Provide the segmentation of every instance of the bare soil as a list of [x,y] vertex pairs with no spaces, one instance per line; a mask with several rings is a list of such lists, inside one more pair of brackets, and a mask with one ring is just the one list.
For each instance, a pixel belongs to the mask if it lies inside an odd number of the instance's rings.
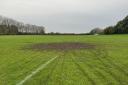
[[31,49],[42,50],[63,50],[61,51],[66,50],[73,50],[86,49],[92,49],[96,46],[91,44],[86,43],[72,42],[66,42],[64,43],[46,43],[48,44],[45,43],[35,44],[31,46]]

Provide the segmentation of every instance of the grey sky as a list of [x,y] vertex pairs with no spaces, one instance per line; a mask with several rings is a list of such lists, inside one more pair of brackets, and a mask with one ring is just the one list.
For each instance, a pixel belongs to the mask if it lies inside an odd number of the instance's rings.
[[73,32],[78,33],[83,32],[87,32],[94,28],[95,27],[99,27],[103,28],[107,26],[116,24],[116,22],[128,15],[128,0],[0,0],[0,15],[3,15],[7,17],[15,19],[22,22],[27,23],[45,26],[48,33],[49,32],[53,31],[56,32]]

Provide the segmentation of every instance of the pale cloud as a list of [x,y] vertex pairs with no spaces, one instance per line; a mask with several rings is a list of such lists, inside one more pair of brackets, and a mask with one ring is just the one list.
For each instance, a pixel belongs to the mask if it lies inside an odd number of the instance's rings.
[[8,17],[13,18],[17,20],[22,21],[26,23],[30,23],[40,25],[44,25],[47,29],[49,31],[70,32],[87,32],[93,28],[96,27],[104,27],[106,26],[115,24],[116,22],[124,17],[128,14],[128,1],[126,0],[84,0],[0,0],[0,14]]

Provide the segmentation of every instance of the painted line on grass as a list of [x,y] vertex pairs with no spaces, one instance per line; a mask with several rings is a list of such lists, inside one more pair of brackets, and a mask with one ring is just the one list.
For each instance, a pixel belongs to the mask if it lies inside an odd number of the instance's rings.
[[17,85],[22,85],[28,80],[36,74],[41,70],[43,69],[49,64],[57,58],[59,56],[57,56],[53,58],[48,61],[40,66],[40,67],[33,71],[30,75],[26,76],[23,80],[16,84]]

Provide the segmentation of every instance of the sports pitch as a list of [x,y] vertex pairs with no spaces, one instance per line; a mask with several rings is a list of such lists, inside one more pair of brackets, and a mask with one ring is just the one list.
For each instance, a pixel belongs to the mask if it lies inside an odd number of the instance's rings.
[[47,35],[36,35],[25,35],[21,36],[0,36],[0,85],[128,85],[128,35],[100,35],[96,36],[90,35],[77,35],[75,36],[69,35],[64,36],[64,35],[57,36],[57,35],[53,36]]

